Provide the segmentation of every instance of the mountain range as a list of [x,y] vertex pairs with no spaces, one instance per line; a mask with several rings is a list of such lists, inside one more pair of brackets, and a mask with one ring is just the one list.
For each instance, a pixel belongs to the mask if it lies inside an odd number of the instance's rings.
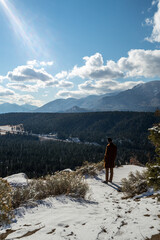
[[37,107],[32,105],[26,104],[22,105],[14,104],[6,103],[2,103],[4,104],[0,104],[0,113],[4,113],[15,112],[30,112],[36,109],[37,109]]
[[77,99],[75,98],[61,99],[57,99],[46,104],[39,108],[35,107],[37,106],[27,105],[29,104],[21,105],[5,103],[0,105],[0,113],[17,112],[65,112],[69,113],[78,112],[84,112],[107,111],[154,111],[158,108],[160,108],[160,80],[155,80],[157,81],[152,81],[145,83],[137,85],[131,89],[120,92],[113,93],[109,95],[106,94],[102,95],[91,95],[84,98]]
[[78,99],[73,98],[63,99],[58,99],[50,102],[39,108],[34,111],[39,112],[83,112],[106,111],[154,111],[158,108],[160,108],[160,81],[158,80],[156,81],[152,81],[142,84],[137,85],[131,89],[124,91],[111,95],[92,95],[84,98]]

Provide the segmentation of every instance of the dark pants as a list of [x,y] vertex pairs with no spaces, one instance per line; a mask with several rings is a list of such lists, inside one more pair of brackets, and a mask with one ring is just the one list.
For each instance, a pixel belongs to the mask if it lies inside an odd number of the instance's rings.
[[[113,168],[108,168],[106,168],[106,180],[108,183],[108,178],[110,182],[112,182],[113,176]],[[110,169],[110,179],[109,176],[109,169]]]

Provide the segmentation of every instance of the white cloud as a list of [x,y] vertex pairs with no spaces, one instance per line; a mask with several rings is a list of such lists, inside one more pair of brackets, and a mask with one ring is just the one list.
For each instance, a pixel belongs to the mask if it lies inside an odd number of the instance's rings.
[[83,91],[78,90],[74,91],[72,91],[60,90],[56,95],[57,98],[71,98],[71,97],[75,98],[79,98],[86,97],[88,94],[89,96],[89,94]]
[[45,86],[45,84],[39,81],[34,85],[27,84],[21,83],[14,83],[16,82],[12,83],[9,83],[8,82],[7,87],[17,90],[24,92],[38,92],[39,88],[44,88]]
[[60,80],[63,78],[67,76],[67,72],[63,71],[55,75],[55,77],[54,77],[50,74],[43,68],[34,68],[36,67],[32,66],[37,64],[37,60],[35,60],[27,62],[29,64],[16,67],[13,71],[9,71],[7,75],[5,76],[1,76],[2,79],[7,79],[11,82],[7,84],[7,87],[17,90],[25,92],[38,92],[39,88],[54,87],[66,88],[70,88],[74,86],[72,82],[64,80]]
[[27,60],[27,65],[32,66],[38,67],[43,66],[43,67],[47,66],[51,66],[55,63],[52,61],[46,61],[48,62],[44,61],[30,60],[28,62]]
[[8,102],[9,103],[14,103],[22,105],[20,104],[27,104],[25,103],[38,106],[42,106],[44,103],[41,101],[36,99],[31,95],[27,94],[23,95],[21,95],[10,90],[6,91],[6,93],[5,95],[2,91],[1,93],[1,88],[0,91],[0,103]]
[[63,88],[71,88],[75,85],[73,83],[69,81],[61,80],[60,82],[59,80],[59,84],[58,87]]
[[7,96],[7,97],[15,94],[14,91],[11,90],[3,87],[4,86],[0,86],[0,97],[4,97]]
[[160,0],[157,1],[153,1],[152,4],[153,5],[155,5],[157,2],[157,12],[154,14],[152,22],[153,24],[153,28],[151,36],[144,39],[146,40],[153,43],[154,42],[160,42]]
[[5,77],[0,75],[0,83],[2,83],[4,81]]
[[111,60],[107,61],[106,65],[103,64],[103,59],[101,54],[97,53],[94,55],[90,57],[85,57],[84,59],[86,60],[85,65],[84,65],[80,67],[74,66],[73,70],[68,74],[68,79],[74,77],[79,77],[83,79],[96,80],[98,81],[103,80],[107,80],[113,79],[111,80],[122,79],[132,77],[142,77],[149,78],[160,77],[160,50],[149,50],[137,49],[133,49],[128,52],[128,57],[124,57],[120,58],[117,62],[115,62]]
[[79,85],[79,89],[83,91],[85,91],[91,94],[102,94],[114,92],[128,90],[126,89],[131,89],[133,87],[138,84],[143,83],[142,81],[130,81],[120,82],[113,80],[102,80],[98,81],[87,81],[84,83]]
[[44,82],[53,80],[53,79],[52,75],[46,72],[43,68],[39,69],[33,68],[33,66],[29,65],[22,65],[24,66],[19,66],[12,71],[8,72],[7,77],[10,81],[24,82],[29,81],[33,82],[39,80]]
[[58,79],[62,79],[66,78],[68,74],[67,71],[63,71],[55,75],[55,78]]
[[160,50],[151,50],[135,49],[129,51],[127,57],[122,57],[116,62],[111,60],[107,62],[105,66],[103,63],[103,59],[101,54],[97,53],[93,56],[84,58],[86,62],[83,66],[79,67],[75,66],[72,71],[68,74],[67,78],[77,77],[77,76],[83,79],[86,79],[86,81],[78,85],[78,90],[72,91],[61,90],[57,94],[58,97],[65,97],[63,98],[71,97],[80,98],[88,95],[97,94],[102,94],[109,93],[117,91],[123,91],[131,88],[138,84],[143,83],[143,81],[132,80],[127,80],[128,77],[133,79],[138,78],[151,78],[160,77]]
[[39,64],[37,60],[29,60],[28,62],[27,60],[27,65],[34,66],[39,66]]
[[[122,57],[116,62],[112,60],[107,61],[105,65],[101,54],[97,53],[92,56],[83,58],[85,62],[81,67],[76,66],[75,65],[71,71],[62,71],[53,76],[47,72],[44,68],[36,68],[32,66],[37,64],[37,60],[33,60],[33,62],[28,62],[29,65],[19,66],[12,71],[8,72],[7,76],[1,76],[1,78],[8,78],[9,82],[6,86],[12,89],[24,92],[32,93],[37,92],[41,88],[51,91],[51,87],[62,88],[64,89],[57,92],[56,97],[60,97],[65,98],[72,97],[79,98],[94,94],[95,95],[127,90],[142,82],[134,79],[141,78],[150,78],[160,77],[160,50],[154,50],[134,49],[129,51],[127,57]],[[8,90],[2,91],[1,95],[10,94],[10,100],[15,102],[20,100],[24,96],[28,96],[22,101],[32,102],[32,104],[36,102],[33,96],[29,95],[19,95],[11,90],[7,89]],[[77,77],[83,79],[82,83],[77,86],[77,89],[68,91],[67,88],[73,88],[74,86],[73,82],[68,80]],[[44,91],[41,96],[46,95]],[[39,104],[40,106],[40,101],[35,105]]]
[[132,81],[120,82],[113,80],[104,80],[96,81],[90,80],[83,83],[78,86],[79,90],[74,91],[70,91],[62,90],[57,93],[57,97],[68,98],[70,97],[79,98],[85,97],[89,95],[98,95],[102,94],[115,92],[119,91],[123,91],[131,88],[138,84],[143,83],[142,81]]
[[117,64],[119,68],[124,74],[125,78],[130,77],[142,77],[149,78],[160,77],[160,50],[149,50],[137,49],[133,49],[135,50],[130,50],[128,53],[128,57],[126,58],[124,57],[120,58]]
[[18,94],[11,90],[2,86],[0,86],[0,103],[8,102],[9,103],[24,104],[26,103],[38,106],[41,106],[43,103],[41,101],[37,100],[32,96],[27,94],[28,95],[22,95]]
[[54,62],[53,61],[49,61],[47,62],[43,61],[39,63],[41,67],[42,66],[52,66]]
[[[39,106],[39,107],[43,105],[44,103],[40,100],[35,99],[32,95],[26,94],[28,95],[20,95],[16,94],[16,100],[17,104],[29,104],[37,106]],[[15,103],[15,98],[14,101]]]
[[146,25],[150,26],[153,25],[153,19],[151,18],[146,18],[145,21]]
[[103,78],[108,79],[113,78],[111,79],[122,78],[123,76],[123,72],[119,69],[118,68],[116,64],[114,67],[111,64],[112,61],[107,62],[105,66],[103,63],[103,58],[101,54],[100,53],[96,53],[96,54],[90,57],[86,57],[82,58],[85,60],[85,65],[81,67],[74,66],[73,70],[69,73],[68,78],[77,77],[79,77],[83,79],[105,79]]
[[153,0],[152,2],[152,6],[156,5],[157,4],[159,0]]

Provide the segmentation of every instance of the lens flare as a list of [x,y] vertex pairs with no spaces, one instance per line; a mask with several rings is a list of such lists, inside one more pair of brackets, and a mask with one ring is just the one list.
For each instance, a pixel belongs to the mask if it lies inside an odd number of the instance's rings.
[[0,5],[2,6],[5,13],[8,19],[8,20],[12,27],[15,33],[23,43],[24,45],[25,46],[29,48],[29,50],[37,56],[41,54],[43,52],[44,53],[44,49],[42,46],[42,44],[41,40],[32,28],[27,26],[27,25],[24,20],[20,15],[15,7],[7,0],[0,0]]

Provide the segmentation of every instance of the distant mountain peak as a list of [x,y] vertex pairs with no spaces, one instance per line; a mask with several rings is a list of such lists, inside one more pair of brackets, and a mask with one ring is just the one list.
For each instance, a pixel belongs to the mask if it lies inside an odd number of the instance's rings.
[[93,111],[91,112],[100,111],[155,111],[156,108],[160,108],[160,80],[155,80],[145,83],[139,84],[130,89],[123,91],[110,94],[96,95],[92,95],[78,99],[73,98],[63,99],[58,99],[48,103],[34,111],[38,112],[82,112],[89,111],[87,112]]
[[82,112],[86,112],[89,110],[82,108],[81,108],[77,106],[73,106],[73,107],[65,111],[68,113],[75,113]]
[[0,113],[4,113],[17,112],[29,112],[34,110],[38,107],[36,106],[35,106],[27,104],[20,105],[13,103],[14,104],[8,103],[2,103],[4,104],[0,104]]

